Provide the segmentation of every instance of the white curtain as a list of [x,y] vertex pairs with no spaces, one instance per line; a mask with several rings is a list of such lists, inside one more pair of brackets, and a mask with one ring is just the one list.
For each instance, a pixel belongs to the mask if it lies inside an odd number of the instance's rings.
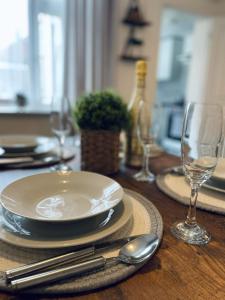
[[111,24],[112,8],[112,0],[66,0],[67,10],[65,24],[65,42],[64,65],[64,95],[68,96],[71,102],[74,103],[79,96],[84,93],[97,90],[100,90],[110,86],[110,80],[111,76],[110,71],[110,47],[112,36]]

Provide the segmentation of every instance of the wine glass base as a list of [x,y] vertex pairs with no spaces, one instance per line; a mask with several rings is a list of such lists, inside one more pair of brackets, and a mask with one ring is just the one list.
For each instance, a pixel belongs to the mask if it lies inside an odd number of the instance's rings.
[[138,181],[145,182],[151,182],[155,181],[155,175],[153,173],[144,171],[145,170],[141,170],[141,171],[137,173],[132,177]]
[[57,171],[61,171],[63,172],[68,171],[72,171],[72,168],[69,166],[65,164],[61,163],[56,165],[51,167],[51,171],[54,171],[52,172]]
[[174,236],[178,239],[180,239],[187,243],[191,244],[200,245],[207,244],[211,240],[211,236],[210,235],[206,230],[205,228],[197,224],[195,225],[188,225],[183,221],[181,222],[177,222],[171,227],[171,231]]

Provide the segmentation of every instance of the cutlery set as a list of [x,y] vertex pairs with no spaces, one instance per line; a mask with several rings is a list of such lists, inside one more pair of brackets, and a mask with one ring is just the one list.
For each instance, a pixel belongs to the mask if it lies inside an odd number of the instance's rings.
[[[112,260],[116,263],[121,262],[128,264],[138,264],[150,258],[156,250],[159,244],[159,238],[154,234],[145,234],[147,235],[133,236],[107,242],[99,243],[95,245],[84,249],[58,256],[29,265],[6,271],[5,274],[6,279],[10,287],[14,289],[23,289],[44,283],[44,284],[61,279],[65,279],[69,277],[92,271],[96,271],[104,267],[108,261]],[[119,245],[123,245],[119,251],[119,256],[108,258],[106,259],[103,255],[85,260],[84,259],[95,256],[98,251],[103,251],[100,249],[105,249],[114,247]],[[50,267],[54,267],[54,269],[36,273],[38,271],[45,269]],[[69,266],[57,268],[56,267],[65,263],[70,264]]]
[[93,256],[99,253],[110,250],[110,249],[122,246],[128,242],[134,239],[143,236],[141,235],[135,235],[137,236],[132,236],[126,237],[119,239],[107,241],[102,242],[102,241],[94,243],[94,244],[84,248],[85,249],[80,249],[64,254],[47,259],[40,261],[39,262],[27,265],[10,270],[6,271],[6,275],[7,279],[11,279],[16,278],[19,276],[31,273],[42,269],[45,268],[68,262],[69,261],[74,261],[85,258],[88,256]]

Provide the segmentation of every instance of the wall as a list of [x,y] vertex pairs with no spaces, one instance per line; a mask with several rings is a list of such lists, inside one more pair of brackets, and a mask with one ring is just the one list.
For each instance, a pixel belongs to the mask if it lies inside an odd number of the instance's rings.
[[49,122],[49,115],[47,114],[32,114],[14,113],[12,114],[8,113],[0,114],[0,121],[1,119],[0,126],[0,134],[33,134],[50,136],[52,135]]
[[[193,13],[211,16],[220,16],[225,15],[225,1],[201,0],[140,0],[140,3],[145,19],[152,22],[152,26],[146,27],[143,31],[143,35],[145,42],[143,48],[143,52],[150,58],[149,60],[146,95],[150,103],[154,102],[156,89],[156,76],[158,52],[160,28],[160,18],[162,11],[165,6],[171,6],[175,8],[184,10]],[[121,61],[119,58],[128,33],[127,27],[122,24],[121,22],[126,12],[129,1],[127,0],[114,0],[114,38],[113,59],[114,63],[113,70],[113,80],[112,85],[123,97],[127,101],[129,101],[134,85],[134,64]]]

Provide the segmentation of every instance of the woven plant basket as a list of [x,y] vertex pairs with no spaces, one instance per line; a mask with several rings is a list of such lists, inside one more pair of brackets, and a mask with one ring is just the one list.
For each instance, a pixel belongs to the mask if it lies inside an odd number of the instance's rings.
[[102,130],[81,130],[81,166],[82,170],[91,171],[107,175],[108,174],[112,174],[118,172],[119,168],[119,138],[120,132],[114,132]]

